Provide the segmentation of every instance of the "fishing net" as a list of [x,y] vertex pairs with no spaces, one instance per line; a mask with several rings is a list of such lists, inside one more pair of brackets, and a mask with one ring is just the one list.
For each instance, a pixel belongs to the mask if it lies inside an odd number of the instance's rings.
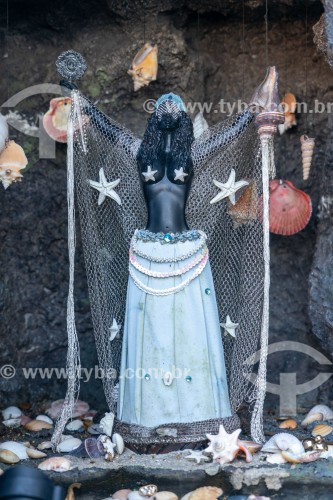
[[320,52],[322,52],[331,69],[333,69],[333,52],[332,41],[330,44],[328,37],[328,33],[330,33],[333,39],[333,16],[330,12],[330,16],[323,14],[320,18],[318,22],[313,26],[314,38],[314,42]]
[[[228,419],[183,423],[171,422],[167,425],[177,430],[176,434],[166,437],[156,433],[156,429],[116,421],[115,429],[123,435],[125,442],[146,443],[199,441],[205,439],[208,432],[215,433],[220,423],[224,423],[229,432],[240,426],[236,412],[245,400],[252,404],[252,437],[262,441],[262,409],[265,392],[266,358],[268,318],[264,313],[264,293],[267,289],[268,240],[264,238],[264,226],[268,235],[262,210],[268,195],[268,163],[263,178],[262,151],[253,115],[247,112],[226,119],[222,123],[207,129],[192,145],[194,176],[186,209],[186,217],[189,228],[206,232],[221,324],[229,317],[238,325],[235,338],[220,328],[225,352],[230,400],[234,415]],[[136,157],[140,142],[126,129],[102,113],[87,99],[77,91],[73,91],[68,134],[69,247],[72,279],[74,279],[74,190],[79,213],[94,330],[100,369],[104,372],[103,384],[110,411],[116,413],[122,341],[122,329],[125,317],[128,274],[128,256],[130,241],[136,228],[146,228],[147,214]],[[74,299],[69,299],[68,317],[69,347],[67,366],[73,377],[70,381],[64,407],[53,437],[53,444],[58,442],[76,396],[78,388],[75,371],[79,366],[78,347],[74,318]],[[213,179],[226,183],[233,168],[236,173],[236,180],[246,179],[250,184],[236,192],[236,204],[232,205],[227,198],[210,205],[218,190]],[[102,168],[108,183],[121,179],[115,189],[121,200],[121,206],[109,197],[97,204],[101,194],[91,187],[90,180],[98,182]],[[256,383],[250,383],[255,352],[262,347],[261,365]],[[267,161],[272,160],[272,141],[267,141]],[[116,320],[116,336],[111,334]],[[267,196],[263,196],[263,185]]]

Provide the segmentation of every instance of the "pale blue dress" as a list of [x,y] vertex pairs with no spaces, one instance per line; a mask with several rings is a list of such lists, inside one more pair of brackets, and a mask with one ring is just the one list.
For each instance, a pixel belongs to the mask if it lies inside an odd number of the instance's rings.
[[[123,422],[149,427],[154,427],[168,423],[183,423],[228,417],[232,415],[230,407],[220,323],[218,313],[211,269],[208,261],[202,273],[180,292],[165,296],[150,295],[139,289],[130,276],[128,284],[120,376],[117,418]],[[197,241],[189,241],[163,244],[159,241],[150,242],[139,240],[138,245],[145,254],[164,257],[183,255],[191,250]],[[147,286],[157,289],[163,289],[175,286],[195,272],[195,268],[180,276],[164,278],[156,278],[147,276],[134,269],[135,276]],[[165,272],[181,267],[195,258],[196,254],[183,261],[172,263],[156,263],[142,257],[137,257],[138,262],[147,268]]]

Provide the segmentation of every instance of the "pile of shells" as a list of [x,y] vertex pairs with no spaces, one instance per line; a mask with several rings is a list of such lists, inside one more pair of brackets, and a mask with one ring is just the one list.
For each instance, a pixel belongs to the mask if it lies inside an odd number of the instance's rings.
[[[221,488],[213,486],[205,486],[189,492],[180,498],[174,493],[170,491],[158,491],[157,485],[147,485],[142,487],[137,491],[133,491],[129,489],[123,489],[116,492],[110,497],[103,499],[106,500],[144,500],[144,498],[149,498],[152,500],[215,500],[222,498],[223,492]],[[271,500],[267,497],[258,497],[253,495],[249,495],[248,500]]]

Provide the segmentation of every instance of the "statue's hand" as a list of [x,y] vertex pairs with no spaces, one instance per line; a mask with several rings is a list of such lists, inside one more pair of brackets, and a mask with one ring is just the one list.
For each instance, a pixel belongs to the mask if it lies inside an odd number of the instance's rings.
[[268,67],[267,71],[266,76],[262,83],[258,86],[253,95],[251,99],[249,104],[249,108],[252,112],[257,113],[265,112],[270,111],[279,111],[279,102],[280,104],[278,93],[278,75],[275,67]]
[[72,90],[76,90],[77,88],[77,86],[73,83],[66,80],[61,80],[60,83],[61,89],[62,87],[62,92],[64,96],[70,96]]

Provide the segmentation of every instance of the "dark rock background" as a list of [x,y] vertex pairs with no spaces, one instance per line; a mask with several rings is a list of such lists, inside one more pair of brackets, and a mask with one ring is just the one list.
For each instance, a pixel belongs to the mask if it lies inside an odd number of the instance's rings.
[[[143,133],[148,115],[143,108],[143,102],[168,91],[175,91],[187,101],[213,104],[216,110],[220,99],[233,103],[240,99],[247,100],[264,76],[266,64],[264,0],[245,0],[243,25],[243,3],[235,0],[148,1],[84,0],[80,1],[10,0],[7,28],[6,1],[0,0],[1,69],[0,90],[1,102],[30,85],[59,82],[54,63],[60,52],[72,48],[82,53],[88,62],[88,69],[80,85],[81,90],[95,101],[101,109],[138,134]],[[0,192],[0,260],[1,351],[0,366],[10,364],[16,367],[17,374],[9,380],[0,377],[1,406],[22,401],[41,401],[63,397],[66,386],[64,379],[25,380],[21,367],[63,367],[66,359],[66,304],[68,280],[65,145],[57,145],[56,159],[38,159],[38,140],[11,129],[10,133],[24,148],[30,161],[23,182]],[[272,275],[270,343],[292,340],[314,347],[333,359],[332,322],[320,345],[312,330],[309,314],[309,275],[313,260],[318,228],[318,204],[322,194],[331,195],[331,189],[324,176],[325,152],[331,137],[332,124],[327,113],[299,113],[297,127],[276,138],[275,147],[278,177],[289,179],[312,196],[313,215],[306,229],[293,237],[271,236]],[[268,64],[278,66],[280,77],[280,94],[290,90],[313,111],[315,100],[325,103],[333,101],[333,74],[313,43],[312,28],[324,10],[320,1],[271,0],[269,4]],[[78,240],[76,272],[76,311],[83,366],[89,368],[97,365],[82,251]],[[305,354],[285,351],[270,356],[268,362],[268,380],[278,384],[280,373],[296,371],[298,384],[309,381],[321,371],[330,371],[330,366],[322,366]],[[159,44],[159,72],[157,81],[135,93],[127,69],[145,39]],[[299,136],[307,132],[316,138],[316,149],[310,181],[302,182]],[[311,313],[315,326],[323,276],[323,262],[329,263],[332,246],[326,245],[317,259],[312,284]],[[48,102],[52,95],[41,95],[24,100],[15,109],[32,124],[38,125],[38,117],[48,109]],[[99,409],[105,406],[102,384],[97,378],[82,384],[81,396]],[[332,395],[332,384],[330,380],[319,388],[298,398],[298,406],[308,406],[318,401],[329,403]],[[326,308],[331,311],[332,271],[326,271],[325,291]],[[205,115],[210,125],[224,118],[221,113],[210,112]],[[277,407],[278,398],[268,394],[267,407]],[[321,315],[313,331],[321,336]],[[333,152],[329,147],[326,163],[329,169]],[[325,228],[329,232],[330,219],[327,215]]]

